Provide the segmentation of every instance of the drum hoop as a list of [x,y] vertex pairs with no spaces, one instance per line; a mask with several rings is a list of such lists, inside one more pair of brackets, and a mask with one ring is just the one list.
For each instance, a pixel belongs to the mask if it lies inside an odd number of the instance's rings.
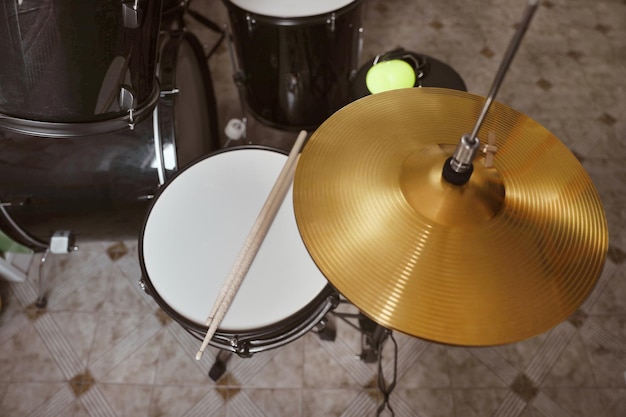
[[[141,281],[147,288],[147,292],[164,311],[173,319],[180,324],[193,335],[202,339],[204,335],[198,337],[198,333],[206,333],[208,327],[191,320],[177,312],[174,308],[165,302],[153,285],[146,268],[143,244],[148,220],[160,197],[174,181],[178,177],[195,165],[205,160],[223,153],[240,150],[262,150],[271,151],[287,155],[284,150],[264,145],[253,145],[241,145],[219,149],[197,159],[182,170],[177,171],[157,193],[149,205],[141,230],[138,246],[139,261],[142,277]],[[243,344],[248,344],[256,337],[262,336],[271,337],[282,334],[277,329],[279,325],[284,326],[291,325],[298,322],[297,318],[306,311],[315,311],[324,300],[336,293],[331,285],[327,284],[321,292],[310,302],[291,315],[273,324],[252,329],[230,332],[225,329],[218,329],[210,344],[217,347],[229,346],[232,351],[237,351],[229,342],[236,336]],[[257,346],[257,351],[261,350],[262,344],[252,344]],[[328,306],[327,311],[332,307]],[[225,344],[220,344],[219,340]]]
[[[215,347],[226,349],[244,356],[281,346],[301,336],[314,326],[331,310],[339,303],[339,294],[329,283],[310,302],[289,316],[273,324],[255,328],[237,331],[231,331],[227,329],[218,329],[215,333],[209,344]],[[142,269],[142,284],[147,288],[147,292],[157,303],[162,310],[198,340],[203,340],[209,327],[188,319],[180,314],[160,297],[145,272],[142,259],[141,265]],[[301,320],[302,315],[306,313],[306,320]]]
[[366,0],[355,0],[349,4],[336,10],[326,12],[315,15],[296,17],[280,17],[265,15],[259,13],[251,12],[242,8],[228,0],[223,0],[227,8],[231,8],[237,12],[253,17],[258,22],[271,24],[279,26],[300,26],[327,22],[328,16],[335,15],[342,15],[360,6],[360,4]]
[[130,111],[123,115],[109,119],[90,122],[48,122],[19,118],[0,113],[0,127],[23,134],[43,137],[56,138],[61,138],[85,136],[89,136],[108,133],[126,129],[133,129],[135,125],[151,115],[157,104],[160,94],[160,86],[158,80],[155,79],[153,90],[147,101],[143,105],[136,109],[131,113]]

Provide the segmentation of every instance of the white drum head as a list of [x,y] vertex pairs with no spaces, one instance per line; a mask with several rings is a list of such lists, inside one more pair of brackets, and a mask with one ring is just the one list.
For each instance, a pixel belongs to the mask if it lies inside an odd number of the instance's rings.
[[[148,278],[161,299],[180,315],[196,323],[203,325],[232,266],[287,157],[281,153],[260,149],[246,148],[222,152],[202,160],[183,171],[163,190],[149,213],[144,230],[142,251],[144,267]],[[271,325],[289,317],[312,301],[326,286],[327,282],[310,257],[300,237],[293,212],[292,193],[290,189],[252,265],[220,327],[224,331],[250,330]]]
[[294,18],[314,16],[336,11],[352,3],[357,0],[326,0],[306,1],[284,0],[228,0],[237,6],[251,13],[280,18]]

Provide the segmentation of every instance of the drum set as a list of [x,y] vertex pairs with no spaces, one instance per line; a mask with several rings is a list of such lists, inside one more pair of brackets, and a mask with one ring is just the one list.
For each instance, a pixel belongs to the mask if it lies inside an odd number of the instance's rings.
[[[234,78],[244,111],[269,127],[287,131],[315,130],[302,152],[295,179],[223,321],[209,343],[222,351],[245,356],[286,345],[314,328],[319,330],[340,302],[351,302],[362,312],[357,317],[370,346],[379,347],[392,330],[443,343],[481,345],[509,343],[543,332],[571,314],[590,292],[601,271],[607,248],[606,220],[596,192],[584,170],[559,141],[527,117],[499,104],[490,109],[497,86],[486,99],[468,94],[461,76],[443,62],[399,48],[381,54],[361,66],[363,0],[326,0],[300,4],[290,1],[223,0],[231,24],[223,29],[192,10],[188,1],[122,2],[51,0],[33,11],[28,1],[14,1],[0,11],[1,44],[8,55],[0,64],[0,228],[18,242],[37,251],[70,252],[75,241],[138,238],[143,287],[166,313],[200,340],[207,333],[206,314],[287,157],[284,151],[258,144],[222,148],[218,133],[216,100],[203,46],[183,22],[191,15],[229,40]],[[388,61],[403,61],[415,72],[410,87],[372,95],[366,81],[371,68]],[[513,54],[539,2],[532,0],[512,44]],[[496,139],[480,147],[476,132]],[[499,85],[506,69],[501,69],[493,86]],[[394,137],[392,148],[380,137]],[[465,135],[478,118],[472,137]]]
[[[151,2],[125,1],[120,4],[93,0],[77,3],[67,0],[52,0],[40,5],[14,0],[0,12],[4,35],[0,42],[7,55],[0,65],[0,230],[15,242],[42,254],[38,307],[46,307],[46,290],[41,269],[49,253],[70,253],[83,241],[138,239],[143,276],[142,285],[165,311],[197,337],[206,331],[203,318],[207,295],[214,293],[241,237],[285,156],[284,151],[259,144],[222,148],[217,123],[217,103],[204,47],[184,22],[191,17],[229,39],[233,56],[233,77],[247,112],[269,127],[285,130],[314,129],[350,100],[350,84],[359,64],[362,41],[363,0],[331,0],[296,6],[288,2],[223,1],[231,26],[224,29],[192,9],[189,1],[169,0]],[[326,314],[337,306],[339,296],[313,263],[299,236],[289,195],[239,297],[211,344],[243,356],[284,345],[324,322]],[[180,261],[189,267],[182,274]]]

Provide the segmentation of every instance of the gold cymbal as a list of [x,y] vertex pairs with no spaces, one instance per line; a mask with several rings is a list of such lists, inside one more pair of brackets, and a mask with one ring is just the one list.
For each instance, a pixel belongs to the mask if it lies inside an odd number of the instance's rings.
[[371,95],[350,104],[334,114],[313,133],[300,156],[294,180],[294,207],[297,224],[309,253],[329,282],[364,314],[382,326],[428,340],[455,345],[482,346],[516,342],[545,332],[571,315],[591,292],[602,270],[608,246],[608,234],[605,214],[593,183],[573,154],[552,134],[530,118],[502,104],[494,101],[478,135],[482,142],[494,133],[496,150],[492,168],[485,167],[482,153],[474,159],[474,173],[467,184],[455,187],[441,178],[444,160],[451,156],[462,134],[470,133],[486,99],[465,92],[434,88],[412,88]]

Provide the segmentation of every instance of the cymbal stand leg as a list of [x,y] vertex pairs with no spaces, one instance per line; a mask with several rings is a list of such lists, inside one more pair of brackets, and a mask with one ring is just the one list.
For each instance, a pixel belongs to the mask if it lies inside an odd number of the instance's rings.
[[[379,416],[387,408],[393,417],[395,415],[394,411],[389,402],[389,398],[396,385],[397,379],[397,370],[398,346],[391,330],[385,329],[385,334],[380,343],[377,350],[378,352],[378,387],[383,396],[383,402],[379,405],[376,416]],[[382,364],[382,352],[384,344],[389,338],[392,342],[394,351],[393,362],[393,372],[391,381],[388,385],[385,379]]]
[[224,350],[220,350],[216,356],[214,363],[208,372],[208,376],[216,383],[225,373],[227,368],[226,367],[228,361],[229,361],[233,354],[232,352]]

